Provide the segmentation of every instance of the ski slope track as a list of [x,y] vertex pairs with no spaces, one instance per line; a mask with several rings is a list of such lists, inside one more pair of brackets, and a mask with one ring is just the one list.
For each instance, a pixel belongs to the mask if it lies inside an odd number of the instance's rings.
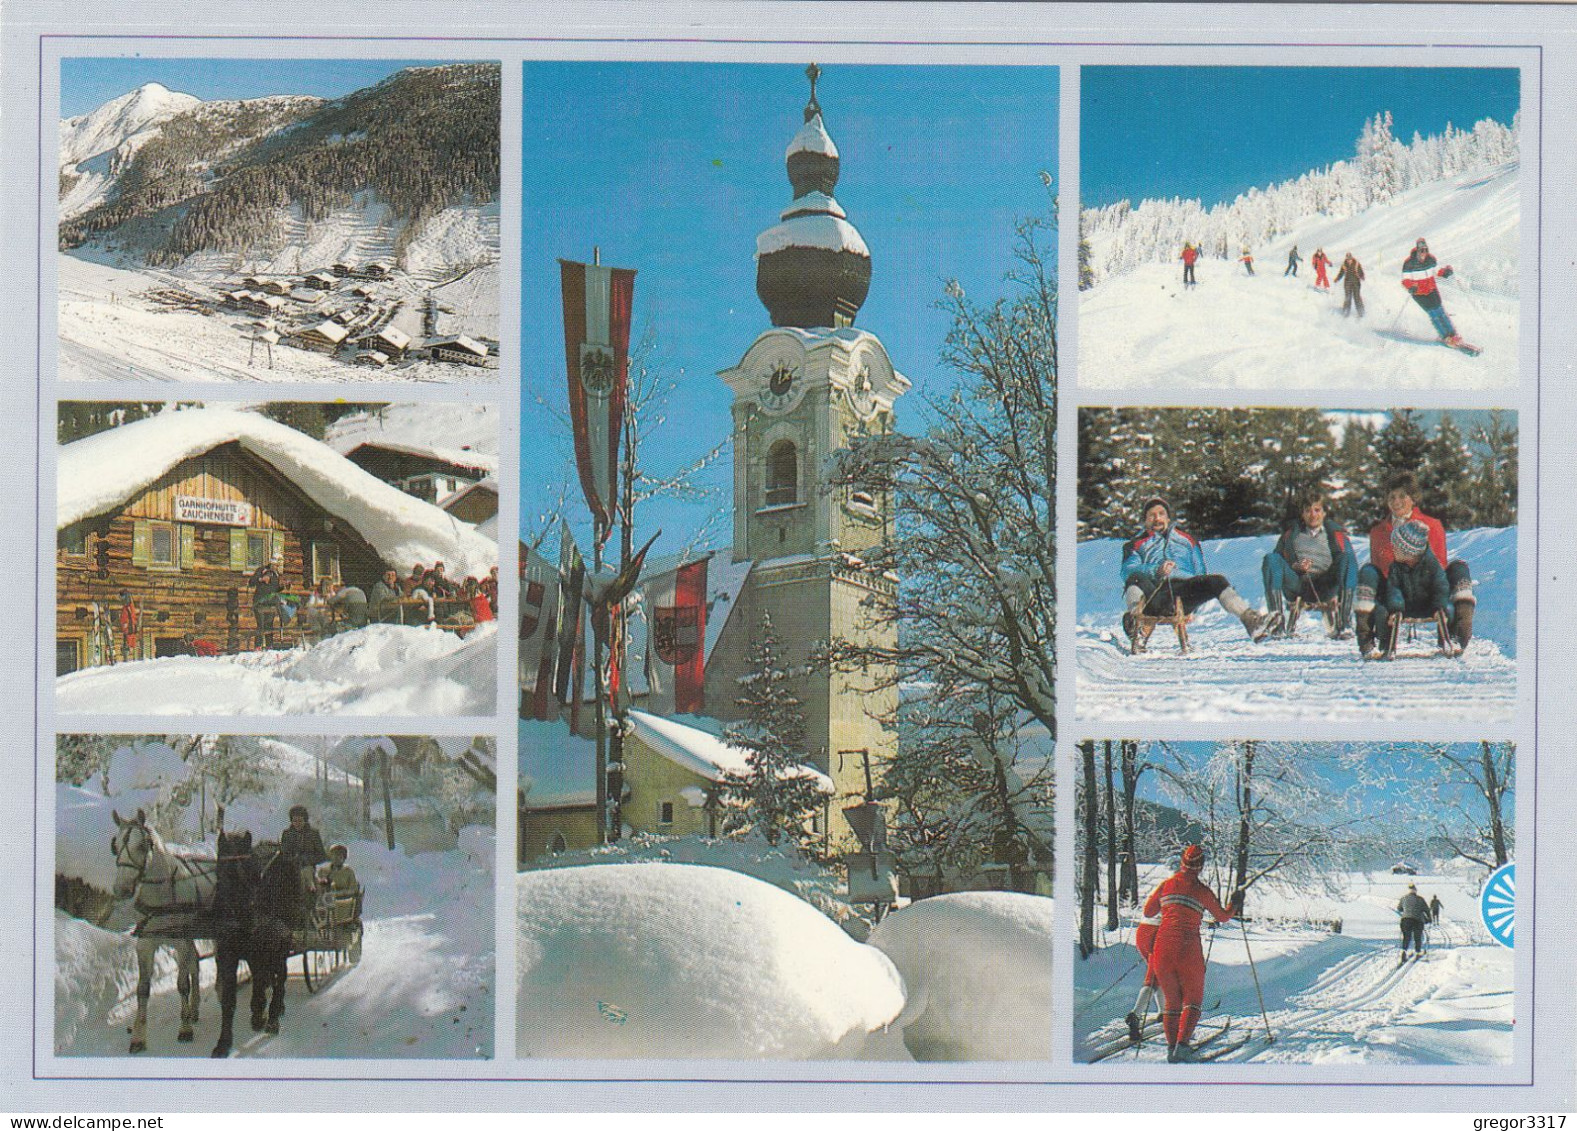
[[[1223,1055],[1220,1063],[1419,1064],[1505,1064],[1512,1060],[1513,952],[1494,944],[1477,918],[1476,879],[1459,876],[1417,876],[1420,890],[1440,895],[1443,920],[1428,927],[1425,957],[1399,964],[1399,935],[1394,906],[1405,886],[1398,877],[1356,873],[1347,877],[1348,896],[1338,900],[1254,892],[1246,946],[1243,928],[1235,922],[1217,929],[1209,953],[1202,1034],[1230,1021],[1231,1043],[1248,1036],[1247,1045]],[[1106,935],[1106,947],[1075,969],[1075,1056],[1082,1062],[1127,1032],[1122,1017],[1132,1007],[1144,976],[1142,964],[1129,971],[1102,999],[1096,997],[1136,960],[1130,926]],[[1105,1065],[1165,1062],[1166,1041],[1147,1030],[1144,1045],[1105,1059]],[[1140,887],[1147,892],[1165,876],[1166,869],[1148,867]],[[1256,970],[1267,1009],[1262,1017],[1252,976]],[[1334,933],[1316,919],[1339,919],[1343,932]],[[1209,1071],[1182,1064],[1177,1072]]]
[[[1235,259],[1201,258],[1196,269],[1197,287],[1183,288],[1181,263],[1149,264],[1101,281],[1079,297],[1079,384],[1089,388],[1371,388],[1381,382],[1394,389],[1515,389],[1518,375],[1520,182],[1516,162],[1419,187],[1348,219],[1308,216],[1296,229],[1254,250],[1258,274],[1250,277]],[[1401,265],[1418,237],[1426,237],[1441,266],[1451,265],[1454,274],[1440,283],[1444,304],[1462,338],[1484,349],[1477,358],[1441,346],[1427,317],[1400,284]],[[1342,287],[1333,280],[1348,250],[1364,265],[1366,318],[1342,317]],[[1333,261],[1330,290],[1317,288],[1310,258],[1322,246]],[[1296,277],[1283,275],[1289,249],[1296,246],[1304,260]],[[1100,261],[1099,240],[1092,255]]]
[[[1122,543],[1116,540],[1092,541],[1079,545],[1076,665],[1077,712],[1080,720],[1130,718],[1212,721],[1247,718],[1340,721],[1404,720],[1502,722],[1512,719],[1516,704],[1516,529],[1466,531],[1448,536],[1448,552],[1469,562],[1476,583],[1475,638],[1462,658],[1406,658],[1388,662],[1361,661],[1353,639],[1329,640],[1314,615],[1305,615],[1295,636],[1251,643],[1240,623],[1212,602],[1198,610],[1189,629],[1191,652],[1181,656],[1171,628],[1158,626],[1144,654],[1132,656],[1120,625],[1123,610],[1118,570]],[[1274,536],[1204,542],[1208,570],[1226,575],[1249,603],[1264,609],[1260,562],[1274,548]],[[1433,633],[1420,630],[1411,641],[1405,637],[1398,653],[1423,656],[1433,650]],[[1360,564],[1367,560],[1367,538],[1355,538]]]

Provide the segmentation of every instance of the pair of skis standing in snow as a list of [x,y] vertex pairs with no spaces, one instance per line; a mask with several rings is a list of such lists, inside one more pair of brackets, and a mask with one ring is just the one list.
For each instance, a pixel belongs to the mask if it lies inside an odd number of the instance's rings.
[[[1402,267],[1402,285],[1429,318],[1442,344],[1472,356],[1478,356],[1483,349],[1464,340],[1445,311],[1437,280],[1451,277],[1454,271],[1449,265],[1441,266],[1430,251],[1426,240],[1419,237]],[[1361,291],[1364,274],[1362,266],[1352,253],[1347,252],[1335,280],[1343,283],[1344,299],[1342,314],[1347,317],[1355,305],[1359,319],[1365,314]],[[1310,261],[1316,270],[1316,287],[1329,290],[1330,286],[1328,271],[1332,261],[1320,247]],[[1195,286],[1194,265],[1199,256],[1197,245],[1185,243],[1182,254],[1185,288]],[[1295,244],[1290,251],[1284,276],[1296,277],[1302,259]],[[1254,276],[1253,255],[1245,245],[1239,258],[1249,276]]]
[[1475,599],[1468,563],[1447,557],[1443,524],[1416,506],[1421,490],[1413,474],[1399,471],[1385,480],[1387,515],[1370,529],[1370,562],[1359,569],[1349,534],[1327,515],[1323,493],[1313,489],[1300,500],[1300,519],[1286,530],[1261,565],[1268,613],[1251,608],[1224,575],[1208,573],[1200,542],[1174,523],[1169,502],[1157,496],[1144,502],[1144,531],[1125,545],[1120,569],[1126,608],[1122,624],[1133,654],[1145,650],[1139,617],[1187,616],[1212,599],[1241,621],[1251,640],[1259,642],[1275,631],[1292,636],[1302,607],[1324,609],[1328,634],[1335,639],[1347,638],[1356,617],[1358,651],[1363,659],[1394,658],[1404,623],[1410,620],[1433,620],[1441,633],[1441,652],[1460,656],[1471,640]]

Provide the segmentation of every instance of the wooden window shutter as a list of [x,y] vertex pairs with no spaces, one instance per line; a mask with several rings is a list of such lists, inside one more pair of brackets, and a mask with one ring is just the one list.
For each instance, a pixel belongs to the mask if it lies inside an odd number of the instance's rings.
[[270,543],[271,547],[270,556],[271,561],[277,563],[279,568],[283,568],[285,556],[285,533],[281,530],[271,530],[270,535]]
[[151,531],[147,520],[134,520],[132,554],[132,565],[146,567],[151,564]]
[[195,564],[195,528],[187,524],[179,524],[177,528],[179,536],[179,565],[182,570],[191,570]]
[[245,572],[247,568],[248,530],[244,528],[232,528],[229,532],[230,545],[229,550],[229,567],[232,571]]

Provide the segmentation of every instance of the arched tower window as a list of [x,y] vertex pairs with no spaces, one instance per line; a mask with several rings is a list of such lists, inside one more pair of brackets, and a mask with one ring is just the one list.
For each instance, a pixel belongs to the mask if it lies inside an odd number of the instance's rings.
[[563,853],[567,850],[567,841],[562,832],[556,832],[549,845],[549,851],[555,855]]
[[771,445],[767,457],[765,492],[765,506],[774,506],[791,504],[798,501],[798,462],[796,445],[790,440],[782,439]]

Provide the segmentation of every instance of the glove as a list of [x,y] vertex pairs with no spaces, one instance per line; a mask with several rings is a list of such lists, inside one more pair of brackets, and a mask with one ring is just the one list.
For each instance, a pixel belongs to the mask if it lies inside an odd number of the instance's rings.
[[1448,265],[1440,270],[1438,273],[1440,277],[1444,278],[1452,276],[1454,270]]

